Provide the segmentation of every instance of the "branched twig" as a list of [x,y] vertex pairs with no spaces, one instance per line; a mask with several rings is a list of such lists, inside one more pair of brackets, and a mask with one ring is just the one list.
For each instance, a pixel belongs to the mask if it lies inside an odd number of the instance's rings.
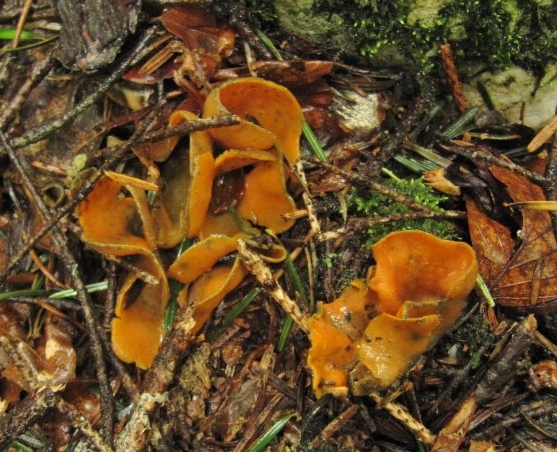
[[422,441],[427,444],[434,444],[436,437],[425,426],[412,417],[410,413],[402,406],[394,402],[389,402],[383,403],[383,401],[379,394],[375,393],[368,394],[378,405],[386,410],[396,419],[400,421]]
[[176,126],[165,128],[165,130],[148,133],[139,141],[139,143],[152,142],[175,136],[184,136],[194,131],[206,130],[212,128],[229,126],[239,124],[241,120],[239,116],[231,114],[226,115],[218,115],[207,118],[203,118],[191,121],[186,121]]
[[446,211],[423,211],[400,214],[395,214],[380,218],[369,218],[353,217],[348,219],[345,226],[333,231],[328,231],[322,234],[321,240],[333,240],[349,232],[360,231],[384,224],[396,221],[404,221],[420,219],[455,220],[462,220],[466,219],[466,213],[461,211],[455,211],[450,210]]
[[284,310],[296,323],[303,332],[308,333],[307,316],[303,314],[299,307],[288,295],[282,288],[273,276],[270,270],[257,253],[251,251],[244,240],[238,240],[238,251],[240,259],[245,266],[255,277],[259,283],[279,304]]

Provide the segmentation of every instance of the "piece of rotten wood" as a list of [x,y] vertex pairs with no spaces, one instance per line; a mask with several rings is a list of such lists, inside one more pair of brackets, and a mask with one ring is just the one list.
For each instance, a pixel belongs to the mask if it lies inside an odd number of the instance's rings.
[[515,327],[508,340],[491,360],[485,376],[479,383],[475,391],[478,405],[484,404],[498,393],[511,379],[515,377],[515,371],[516,363],[525,353],[534,340],[534,336],[537,329],[537,322],[534,315],[530,314]]
[[47,411],[55,405],[57,401],[57,397],[51,389],[45,387],[45,389],[30,395],[20,402],[0,418],[0,450],[5,450],[11,442],[23,434],[27,429],[46,415]]
[[472,396],[463,403],[455,414],[439,433],[436,441],[432,449],[432,452],[457,452],[462,442],[469,431],[470,426],[476,407],[476,401],[474,396]]
[[128,36],[135,31],[140,11],[140,0],[84,0],[77,2],[70,0],[57,0],[55,3],[62,22],[62,28],[59,39],[59,47],[55,56],[68,68],[88,72],[93,72],[113,62],[119,53]]

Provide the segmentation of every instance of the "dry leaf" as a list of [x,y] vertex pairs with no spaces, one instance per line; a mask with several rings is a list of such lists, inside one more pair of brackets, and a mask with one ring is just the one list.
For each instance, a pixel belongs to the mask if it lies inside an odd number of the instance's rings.
[[[486,282],[493,298],[500,305],[530,310],[555,310],[554,302],[557,298],[557,285],[554,277],[557,272],[557,248],[548,211],[522,209],[522,228],[514,240],[509,230],[480,212],[472,200],[467,202],[470,233],[473,245],[477,253],[480,273]],[[524,177],[502,168],[492,166],[491,170],[494,176],[505,185],[510,196],[516,202],[545,200],[542,189]]]

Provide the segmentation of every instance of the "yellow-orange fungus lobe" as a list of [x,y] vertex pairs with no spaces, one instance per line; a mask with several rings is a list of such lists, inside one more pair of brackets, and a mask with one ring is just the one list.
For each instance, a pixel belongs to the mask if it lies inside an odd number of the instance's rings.
[[[308,364],[313,374],[313,389],[318,397],[325,393],[342,394],[348,385],[356,396],[389,387],[414,365],[419,356],[432,347],[440,336],[452,326],[463,308],[467,297],[474,287],[477,275],[477,266],[474,251],[465,243],[443,240],[421,231],[402,231],[389,234],[372,248],[376,264],[368,272],[368,280],[355,280],[344,291],[338,299],[324,306],[312,318],[310,324],[310,339],[312,344],[308,357]],[[339,350],[339,344],[350,347]],[[366,372],[362,374],[362,365]]]

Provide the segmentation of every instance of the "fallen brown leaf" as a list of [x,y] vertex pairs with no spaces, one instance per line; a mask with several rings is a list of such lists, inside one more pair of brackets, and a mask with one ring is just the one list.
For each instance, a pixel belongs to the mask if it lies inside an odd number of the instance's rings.
[[[468,200],[467,204],[470,233],[473,245],[477,253],[480,273],[486,282],[495,301],[502,306],[521,308],[528,310],[554,310],[553,302],[557,299],[557,284],[554,277],[557,271],[557,245],[553,233],[549,213],[545,211],[526,209],[522,210],[522,227],[514,239],[508,228],[488,217],[479,210],[474,201]],[[491,171],[496,178],[505,185],[510,196],[516,202],[545,200],[542,189],[524,177],[504,168],[492,167]]]

